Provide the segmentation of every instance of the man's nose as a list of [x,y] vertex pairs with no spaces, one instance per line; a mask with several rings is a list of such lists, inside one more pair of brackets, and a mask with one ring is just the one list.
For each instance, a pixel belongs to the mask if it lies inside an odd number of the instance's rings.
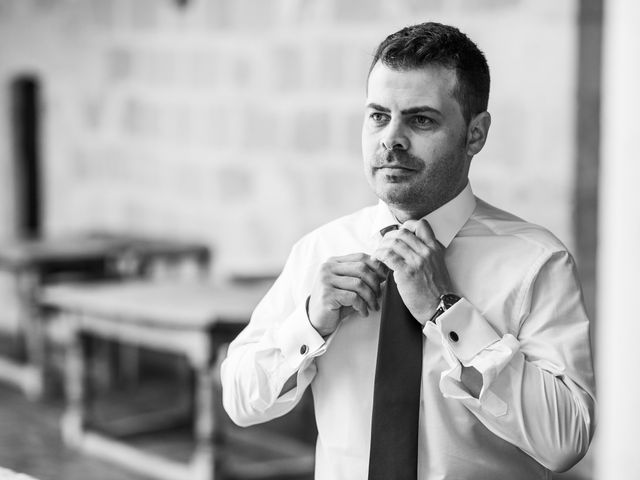
[[400,122],[393,121],[388,124],[380,141],[383,149],[388,150],[395,150],[393,149],[406,150],[409,148],[409,141]]

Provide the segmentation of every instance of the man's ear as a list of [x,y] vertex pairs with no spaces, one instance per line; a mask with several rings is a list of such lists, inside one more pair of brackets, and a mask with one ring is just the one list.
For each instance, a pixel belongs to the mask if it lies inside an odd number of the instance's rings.
[[483,111],[472,118],[468,126],[467,133],[467,154],[471,157],[475,155],[481,151],[486,141],[491,123],[491,116],[487,111]]

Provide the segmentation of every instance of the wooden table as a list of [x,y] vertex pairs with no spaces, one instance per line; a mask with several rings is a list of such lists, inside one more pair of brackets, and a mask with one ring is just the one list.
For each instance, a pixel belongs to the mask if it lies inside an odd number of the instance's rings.
[[195,268],[201,271],[205,271],[209,268],[211,261],[211,253],[209,248],[201,243],[128,234],[120,234],[105,232],[94,232],[87,238],[113,243],[111,251],[109,255],[114,269],[121,276],[131,277],[140,276],[147,276],[153,273],[153,269],[159,263],[166,267],[180,266],[186,262],[191,262]]
[[[247,323],[254,308],[267,290],[269,283],[211,285],[206,283],[146,282],[127,282],[90,285],[64,285],[48,287],[43,292],[41,301],[46,305],[57,309],[70,325],[73,340],[68,348],[65,374],[66,380],[67,406],[62,422],[63,437],[68,445],[158,479],[167,480],[212,480],[229,466],[217,449],[227,438],[220,429],[221,404],[214,400],[221,389],[216,379],[219,361],[226,351],[226,345]],[[184,356],[194,374],[194,420],[195,448],[189,463],[179,462],[145,451],[91,428],[87,391],[91,380],[87,374],[87,352],[85,348],[88,337],[107,339],[160,352],[171,353]],[[313,468],[313,450],[289,439],[263,437],[257,440],[282,456],[250,465],[242,461],[241,470],[252,478],[280,473],[310,473]],[[154,420],[141,419],[142,428],[150,427]]]
[[36,299],[41,285],[72,279],[88,279],[137,276],[147,274],[153,264],[161,261],[172,263],[191,260],[203,271],[207,269],[210,261],[208,248],[201,244],[187,242],[113,234],[98,233],[37,240],[29,240],[0,245],[0,270],[7,272],[15,279],[18,311],[17,331],[6,331],[0,321],[0,330],[14,338],[18,342],[24,342],[25,361],[19,361],[7,355],[0,355],[0,379],[20,387],[29,398],[36,399],[42,395],[45,358],[45,331]]

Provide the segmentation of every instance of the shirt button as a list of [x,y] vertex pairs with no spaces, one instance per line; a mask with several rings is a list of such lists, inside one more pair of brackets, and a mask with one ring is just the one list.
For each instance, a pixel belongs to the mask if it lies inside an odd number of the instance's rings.
[[459,340],[459,336],[458,335],[455,331],[453,331],[449,332],[449,334],[450,339],[454,342],[456,342]]
[[301,355],[305,355],[306,354],[308,350],[308,346],[306,345],[302,345],[300,348],[300,353]]

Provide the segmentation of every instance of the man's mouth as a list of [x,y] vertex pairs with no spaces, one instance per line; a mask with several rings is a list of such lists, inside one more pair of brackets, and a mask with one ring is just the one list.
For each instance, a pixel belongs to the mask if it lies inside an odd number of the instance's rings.
[[378,169],[382,169],[399,170],[411,171],[414,169],[405,166],[399,165],[381,165],[383,166],[374,167]]
[[408,173],[417,170],[416,166],[419,165],[419,159],[408,152],[400,151],[385,151],[384,153],[376,155],[375,161],[373,166],[375,170],[383,171],[387,173],[395,173],[399,174],[404,173]]
[[388,174],[395,174],[397,175],[402,174],[406,174],[410,173],[414,171],[414,169],[407,167],[399,165],[382,165],[384,166],[375,167],[375,170]]

